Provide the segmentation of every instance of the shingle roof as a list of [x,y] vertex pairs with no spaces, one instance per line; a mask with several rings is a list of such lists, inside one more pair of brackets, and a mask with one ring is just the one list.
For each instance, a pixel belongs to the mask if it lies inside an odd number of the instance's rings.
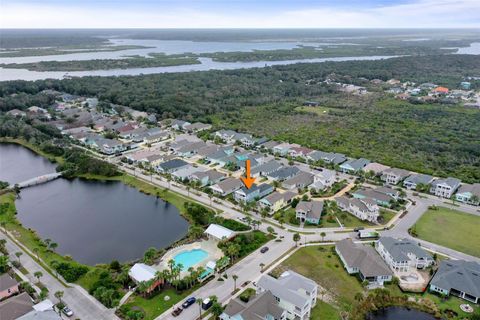
[[251,169],[251,173],[252,175],[257,173],[264,172],[268,173],[273,172],[277,170],[283,166],[278,162],[274,160],[272,160],[270,161],[265,163],[257,166],[256,167]]
[[456,260],[442,260],[436,273],[432,279],[430,284],[443,289],[454,289],[462,291],[470,295],[480,298],[480,264],[472,261]]
[[32,300],[28,294],[25,292],[18,295],[10,298],[0,303],[0,314],[2,320],[14,320],[32,311],[33,309],[33,304]]
[[160,164],[159,166],[164,170],[169,170],[182,167],[188,165],[188,163],[180,159],[174,159],[170,160]]
[[415,254],[419,258],[432,259],[432,256],[417,244],[407,239],[395,239],[391,237],[381,237],[379,241],[385,248],[390,254],[395,261],[406,261],[410,260],[406,253],[411,253]]
[[305,201],[301,200],[297,205],[295,209],[298,211],[306,212],[307,213],[307,217],[320,219],[323,209],[323,205],[324,205],[323,201]]
[[12,278],[11,278],[9,274],[6,273],[0,276],[0,291],[2,291],[10,288],[17,284],[18,284],[18,282]]
[[232,300],[227,306],[224,313],[232,317],[240,315],[241,319],[248,320],[262,320],[266,319],[266,316],[269,315],[275,319],[279,319],[284,311],[281,307],[278,306],[278,303],[275,298],[270,291],[264,291],[253,298],[252,297],[248,303],[244,303],[238,299]]
[[460,184],[461,182],[462,181],[456,178],[449,177],[445,179],[441,179],[435,180],[432,184],[432,186],[436,186],[440,184],[445,184],[449,186],[453,189],[458,187]]

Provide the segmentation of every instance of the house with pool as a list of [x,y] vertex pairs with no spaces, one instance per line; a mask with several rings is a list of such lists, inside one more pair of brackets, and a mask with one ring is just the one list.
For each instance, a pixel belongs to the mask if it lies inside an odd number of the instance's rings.
[[206,229],[205,233],[207,240],[196,241],[196,242],[183,245],[172,249],[165,254],[160,262],[155,268],[159,270],[164,270],[169,268],[168,263],[172,259],[175,263],[175,265],[182,265],[180,276],[183,277],[189,275],[191,268],[197,269],[201,266],[204,270],[198,279],[202,281],[210,277],[216,270],[221,269],[229,263],[229,259],[224,257],[222,250],[218,248],[218,242],[223,240],[230,239],[235,236],[235,232],[222,226],[214,224],[212,224]]

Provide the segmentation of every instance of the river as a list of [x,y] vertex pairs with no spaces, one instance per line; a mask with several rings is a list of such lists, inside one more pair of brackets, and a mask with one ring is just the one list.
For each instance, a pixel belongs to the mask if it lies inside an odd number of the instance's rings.
[[[148,247],[163,248],[168,246],[186,235],[189,225],[175,206],[155,197],[143,194],[136,189],[119,182],[90,181],[81,179],[68,180],[62,178],[44,184],[22,190],[16,204],[18,213],[17,217],[23,225],[36,231],[42,239],[48,238],[58,244],[57,251],[63,255],[70,255],[79,262],[91,265],[110,262],[115,259],[124,262],[140,258]],[[6,180],[12,183],[53,171],[55,166],[29,150],[17,145],[0,144],[0,180]]]

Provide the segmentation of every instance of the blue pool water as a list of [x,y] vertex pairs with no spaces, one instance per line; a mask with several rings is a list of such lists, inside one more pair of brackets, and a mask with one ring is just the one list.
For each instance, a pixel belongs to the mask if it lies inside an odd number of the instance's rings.
[[193,249],[193,250],[181,252],[174,257],[174,260],[176,264],[182,264],[183,266],[182,270],[186,270],[190,267],[194,265],[207,258],[209,254],[205,251],[201,249]]

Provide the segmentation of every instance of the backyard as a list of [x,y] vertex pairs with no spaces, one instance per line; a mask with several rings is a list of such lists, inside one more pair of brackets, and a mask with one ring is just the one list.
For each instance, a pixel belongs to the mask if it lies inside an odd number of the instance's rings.
[[443,207],[437,207],[435,208],[430,208],[417,222],[411,229],[412,234],[421,239],[428,241],[456,250],[475,256],[480,257],[480,233],[477,231],[480,230],[480,217],[475,215],[466,213]]

